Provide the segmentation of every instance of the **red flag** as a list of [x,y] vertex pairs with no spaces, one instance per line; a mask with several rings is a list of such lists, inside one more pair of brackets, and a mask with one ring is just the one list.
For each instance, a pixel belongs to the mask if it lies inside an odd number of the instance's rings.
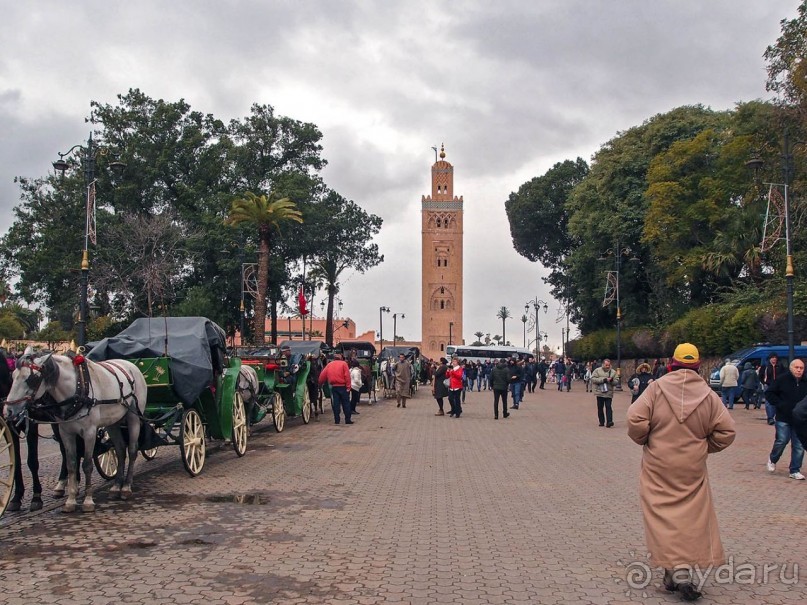
[[303,316],[307,315],[309,312],[307,309],[307,303],[305,298],[304,291],[301,285],[298,294],[298,302],[300,315]]

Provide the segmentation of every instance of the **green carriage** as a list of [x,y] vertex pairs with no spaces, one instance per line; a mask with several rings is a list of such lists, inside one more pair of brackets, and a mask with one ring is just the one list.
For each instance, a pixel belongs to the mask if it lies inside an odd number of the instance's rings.
[[[237,385],[241,362],[239,358],[226,356],[225,333],[216,323],[202,317],[164,318],[141,318],[115,337],[105,339],[95,344],[87,355],[90,360],[128,359],[139,368],[146,380],[148,391],[139,449],[146,459],[154,458],[157,447],[169,445],[179,446],[184,467],[191,476],[199,475],[205,465],[207,441],[211,439],[230,442],[239,458],[246,453],[248,430],[245,406]],[[96,449],[95,460],[99,473],[106,478],[114,476],[118,463],[114,450],[103,446],[103,438],[101,447]]]
[[362,372],[362,386],[359,392],[368,394],[368,403],[371,405],[377,402],[377,388],[379,372],[379,366],[376,348],[374,344],[368,341],[340,341],[334,348],[334,353],[340,353],[349,364],[353,361],[357,362]]
[[283,431],[287,417],[300,417],[305,425],[311,421],[312,403],[309,382],[311,375],[313,356],[319,352],[319,343],[310,341],[284,341],[280,346],[240,347],[236,350],[243,365],[254,370],[258,380],[258,390],[248,412],[249,424],[257,423],[270,414],[275,428],[278,432]]

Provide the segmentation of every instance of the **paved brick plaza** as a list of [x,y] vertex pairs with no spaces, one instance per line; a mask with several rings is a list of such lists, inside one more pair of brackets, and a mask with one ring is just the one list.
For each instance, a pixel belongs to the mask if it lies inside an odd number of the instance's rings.
[[[489,393],[469,393],[462,419],[434,416],[435,404],[423,389],[405,411],[388,401],[362,408],[354,426],[334,426],[327,416],[306,426],[293,419],[280,436],[262,422],[243,460],[226,447],[212,453],[202,475],[192,480],[183,471],[177,450],[164,448],[154,462],[140,462],[133,503],[109,502],[101,490],[96,514],[62,515],[52,503],[40,514],[8,513],[0,525],[0,603],[224,603],[455,603],[459,604],[542,603],[677,603],[679,599],[658,590],[658,571],[647,588],[628,586],[628,573],[635,572],[632,585],[643,585],[644,547],[637,487],[641,449],[628,440],[623,420],[629,396],[617,393],[614,429],[597,427],[594,398],[578,384],[572,393],[560,393],[548,389],[528,398],[508,419],[493,420]],[[707,580],[704,601],[723,604],[804,603],[807,599],[807,483],[787,479],[787,452],[773,477],[763,467],[773,434],[761,411],[734,409],[739,438],[726,452],[710,457],[710,471],[724,543],[735,567]],[[763,582],[764,564],[772,564]]]

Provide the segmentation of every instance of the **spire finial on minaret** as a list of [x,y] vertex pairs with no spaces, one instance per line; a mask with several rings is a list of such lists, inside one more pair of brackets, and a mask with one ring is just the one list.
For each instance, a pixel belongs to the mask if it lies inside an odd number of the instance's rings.
[[444,144],[441,143],[441,147],[440,156],[441,159],[444,159],[446,154],[445,155]]

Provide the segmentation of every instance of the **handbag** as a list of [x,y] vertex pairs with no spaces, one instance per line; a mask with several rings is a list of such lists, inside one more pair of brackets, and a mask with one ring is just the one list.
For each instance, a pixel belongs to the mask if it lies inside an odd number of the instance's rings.
[[443,380],[443,385],[447,388],[451,387],[450,386],[450,379],[447,378]]

